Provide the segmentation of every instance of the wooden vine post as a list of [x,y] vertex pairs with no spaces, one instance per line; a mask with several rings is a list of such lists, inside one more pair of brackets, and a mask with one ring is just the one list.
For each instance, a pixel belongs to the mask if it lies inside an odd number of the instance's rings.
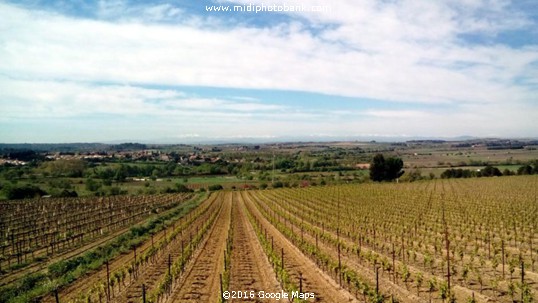
[[168,274],[171,278],[171,254],[169,254],[168,257]]
[[146,293],[145,284],[142,284],[142,299],[143,303],[146,303]]
[[110,289],[110,275],[109,266],[109,262],[107,259],[106,263],[107,279],[107,302],[109,302],[111,298]]
[[393,282],[395,285],[396,281],[396,276],[395,259],[395,253],[394,242],[392,241],[391,240],[392,244],[392,262],[393,278]]
[[284,251],[282,247],[281,250],[281,270],[284,270]]

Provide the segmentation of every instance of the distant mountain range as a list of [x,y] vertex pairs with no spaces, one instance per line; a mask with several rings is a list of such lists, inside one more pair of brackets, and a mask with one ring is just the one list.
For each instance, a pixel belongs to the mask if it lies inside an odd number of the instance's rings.
[[468,136],[452,137],[448,138],[440,137],[421,137],[417,136],[412,137],[402,136],[322,136],[316,135],[314,136],[281,136],[275,137],[270,136],[258,137],[215,137],[217,138],[203,137],[173,138],[159,138],[148,140],[117,140],[101,142],[107,144],[118,144],[126,142],[137,142],[147,144],[219,144],[242,143],[246,144],[251,143],[255,144],[264,143],[297,142],[324,142],[347,141],[355,141],[368,142],[372,141],[381,142],[404,142],[414,140],[433,140],[456,141],[461,141],[479,139],[478,137]]
[[243,144],[283,143],[287,142],[341,142],[350,141],[369,142],[373,141],[386,143],[395,142],[424,141],[463,141],[486,140],[537,140],[538,138],[525,138],[521,137],[517,138],[488,138],[472,136],[467,135],[454,137],[418,136],[383,136],[379,135],[345,136],[323,136],[317,135],[315,136],[288,136],[268,137],[222,137],[218,138],[200,137],[176,138],[158,138],[150,140],[118,140],[102,142],[108,144],[118,144],[126,142],[137,142],[145,144],[205,144],[210,145],[238,143]]
[[152,145],[204,145],[235,144],[249,144],[307,142],[371,142],[373,141],[382,143],[399,142],[442,141],[456,142],[467,141],[481,141],[504,140],[525,141],[538,140],[535,138],[483,138],[471,136],[445,137],[395,136],[304,136],[300,137],[286,136],[280,137],[239,137],[217,138],[192,137],[186,138],[158,138],[150,140],[140,140],[130,139],[88,143],[82,142],[76,143],[0,143],[0,150],[13,149],[23,149],[39,151],[43,151],[54,150],[67,152],[72,151],[85,151],[106,150],[113,149],[117,150],[128,149],[143,149]]

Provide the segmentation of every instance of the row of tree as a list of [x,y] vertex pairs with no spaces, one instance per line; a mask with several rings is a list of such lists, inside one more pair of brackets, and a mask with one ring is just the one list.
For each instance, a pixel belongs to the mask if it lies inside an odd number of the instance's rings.
[[530,166],[530,164],[524,165],[518,168],[517,172],[507,169],[503,170],[502,172],[497,168],[489,165],[480,170],[460,169],[447,169],[441,174],[441,178],[460,178],[483,177],[503,176],[520,175],[529,175],[538,174],[538,160],[534,160]]
[[[518,168],[517,173],[511,170],[507,169],[501,172],[498,168],[490,165],[485,166],[483,169],[476,170],[464,169],[447,169],[441,174],[441,178],[461,178],[482,177],[486,177],[514,175],[525,175],[538,174],[538,160],[534,160],[529,163]],[[399,178],[404,174],[403,167],[403,163],[402,159],[395,157],[386,158],[381,154],[376,154],[370,164],[370,179],[377,182],[386,181],[391,181]]]
[[487,166],[484,168],[479,170],[459,169],[447,169],[441,174],[441,178],[462,178],[481,177],[485,177],[502,176],[503,174],[498,168],[491,166]]

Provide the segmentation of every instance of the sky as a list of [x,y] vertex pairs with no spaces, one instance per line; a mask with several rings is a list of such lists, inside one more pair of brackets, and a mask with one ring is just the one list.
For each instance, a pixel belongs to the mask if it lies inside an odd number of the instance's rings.
[[276,140],[287,138],[314,141],[326,138],[400,138],[423,137],[447,138],[461,136],[492,137],[538,137],[538,0],[333,0],[191,0],[159,1],[123,0],[26,0],[10,1],[0,0],[0,143],[47,143],[127,141],[180,143],[213,139],[232,142],[239,140]]

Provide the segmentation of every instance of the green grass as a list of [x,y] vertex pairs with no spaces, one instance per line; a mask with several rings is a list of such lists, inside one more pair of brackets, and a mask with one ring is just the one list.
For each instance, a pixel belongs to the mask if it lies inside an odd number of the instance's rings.
[[[212,176],[210,177],[195,177],[189,178],[187,183],[186,184],[192,183],[199,184],[207,184],[209,185],[223,183],[234,183],[241,182],[245,181],[234,176]],[[183,179],[178,179],[181,180]]]

